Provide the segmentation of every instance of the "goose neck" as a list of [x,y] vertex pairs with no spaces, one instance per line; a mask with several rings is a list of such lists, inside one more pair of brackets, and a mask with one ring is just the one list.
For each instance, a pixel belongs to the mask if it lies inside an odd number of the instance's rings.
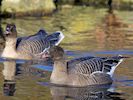
[[68,77],[67,66],[67,62],[64,60],[59,60],[61,61],[58,60],[54,62],[54,66],[51,76],[50,80],[52,83],[59,84],[67,84],[68,82]]
[[17,39],[15,38],[7,38],[6,41],[6,46],[8,46],[15,47],[16,49],[16,45]]
[[54,69],[60,72],[64,71],[65,73],[67,70],[67,65],[65,60],[63,59],[59,60],[56,60],[54,63]]

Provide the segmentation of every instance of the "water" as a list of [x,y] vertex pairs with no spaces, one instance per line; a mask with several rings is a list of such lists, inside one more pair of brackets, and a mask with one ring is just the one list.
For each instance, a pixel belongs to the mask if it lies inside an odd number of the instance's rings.
[[[67,8],[60,11],[51,16],[38,18],[34,17],[34,18],[30,17],[11,19],[2,19],[1,22],[3,29],[8,22],[12,22],[16,24],[18,32],[18,36],[25,36],[33,34],[37,32],[40,28],[44,28],[49,34],[56,31],[61,31],[65,34],[65,38],[60,46],[64,48],[65,52],[69,59],[75,58],[83,56],[112,56],[120,54],[126,56],[132,57],[124,60],[116,70],[114,77],[113,76],[114,81],[112,86],[104,86],[97,88],[98,87],[76,88],[67,87],[51,86],[49,83],[49,79],[52,68],[51,64],[43,62],[33,61],[28,62],[21,60],[10,60],[6,61],[2,57],[0,60],[0,90],[0,100],[21,100],[37,100],[64,100],[64,98],[67,100],[84,100],[88,99],[90,100],[95,98],[97,100],[101,99],[102,100],[133,100],[133,95],[132,97],[133,89],[133,70],[132,66],[133,64],[132,60],[133,52],[133,17],[132,19],[133,13],[130,11],[114,11],[110,13],[107,12],[107,9],[95,9],[91,7],[74,7],[71,9]],[[12,83],[12,85],[5,85],[5,89],[9,90],[8,89],[9,86],[12,87],[13,96],[4,96],[3,85],[5,84]],[[2,73],[5,68],[10,71],[10,75],[5,77]],[[12,82],[3,82],[6,77],[12,79]],[[3,49],[3,45],[0,46],[0,51],[4,50]],[[17,70],[14,66],[17,61]],[[14,73],[14,71],[15,70],[18,72]],[[15,86],[15,92],[13,91]],[[5,64],[3,63],[8,62]],[[0,43],[3,44],[3,42]]]

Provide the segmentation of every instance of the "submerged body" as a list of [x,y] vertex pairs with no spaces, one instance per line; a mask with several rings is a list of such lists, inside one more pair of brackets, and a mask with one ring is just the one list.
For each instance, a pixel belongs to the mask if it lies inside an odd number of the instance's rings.
[[45,55],[44,51],[45,51],[51,47],[57,45],[61,42],[64,37],[64,35],[60,32],[56,32],[50,35],[49,35],[43,30],[41,30],[34,35],[26,37],[23,37],[17,38],[17,34],[16,27],[14,24],[9,24],[8,26],[7,24],[5,35],[4,33],[6,40],[5,47],[2,54],[2,57],[22,59],[29,59],[27,60],[36,59],[41,59],[47,57],[47,55]]
[[64,52],[61,48],[57,47],[54,47],[54,49],[50,51],[53,59],[54,61],[54,67],[51,75],[50,82],[55,84],[64,85],[74,86],[78,87],[90,85],[96,85],[107,84],[111,84],[113,82],[112,78],[113,72],[114,74],[115,69],[122,61],[124,57],[119,56],[113,57],[84,57],[76,59],[66,62],[64,56]]

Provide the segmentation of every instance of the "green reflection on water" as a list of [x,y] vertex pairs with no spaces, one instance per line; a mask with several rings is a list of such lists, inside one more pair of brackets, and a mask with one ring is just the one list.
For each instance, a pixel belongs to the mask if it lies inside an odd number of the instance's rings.
[[[18,32],[18,36],[25,36],[29,35],[34,34],[41,28],[44,28],[49,34],[56,31],[63,31],[65,35],[65,38],[61,44],[65,49],[74,50],[93,51],[102,50],[106,50],[133,49],[131,48],[132,42],[131,42],[133,35],[129,33],[131,33],[133,27],[132,14],[130,11],[113,11],[112,13],[108,13],[106,9],[95,9],[91,7],[81,7],[75,6],[77,7],[73,7],[70,9],[63,9],[60,11],[48,17],[35,18],[30,17],[22,18],[10,19],[2,20],[2,26],[5,27],[6,23],[12,22],[16,24]],[[120,44],[120,46],[117,45]]]
[[[94,41],[95,42],[94,38],[95,38],[93,31],[94,30],[95,30],[97,24],[100,24],[101,20],[101,18],[103,18],[105,13],[105,9],[101,10],[99,10],[92,8],[76,7],[74,7],[70,9],[63,9],[55,14],[49,17],[37,18],[25,18],[9,19],[1,21],[3,22],[2,26],[5,27],[6,23],[5,25],[4,23],[12,22],[16,24],[17,28],[19,34],[17,35],[22,36],[34,34],[41,28],[43,28],[50,33],[61,30],[62,31],[63,31],[66,37],[62,43],[65,48],[66,46],[66,49],[80,50],[85,50],[88,48],[93,49],[95,45],[94,46],[90,44]],[[74,47],[72,47],[68,45],[72,45]],[[80,47],[83,46],[83,48]],[[99,14],[100,12],[100,16]]]

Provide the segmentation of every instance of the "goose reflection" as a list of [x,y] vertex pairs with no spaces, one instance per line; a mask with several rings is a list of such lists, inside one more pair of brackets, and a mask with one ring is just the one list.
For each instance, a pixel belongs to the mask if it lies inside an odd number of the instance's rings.
[[103,19],[103,23],[102,21],[103,24],[98,26],[96,29],[96,38],[98,46],[98,49],[104,50],[107,49],[119,49],[127,47],[127,37],[126,35],[127,31],[123,31],[120,29],[128,28],[128,24],[124,23],[122,19],[115,13],[115,10],[114,12],[112,8],[113,7],[109,8],[107,13]]
[[6,61],[2,64],[4,64],[4,68],[3,72],[4,80],[3,91],[4,95],[9,96],[13,96],[15,92],[16,88],[15,90],[16,82],[15,81],[16,67],[16,62],[14,61]]
[[14,96],[14,94],[15,94],[17,90],[16,91],[16,86],[17,82],[16,84],[17,79],[21,79],[22,77],[20,76],[24,76],[29,77],[27,76],[40,78],[42,77],[45,77],[45,71],[32,67],[31,68],[32,64],[36,63],[38,62],[34,62],[30,61],[25,62],[22,60],[24,63],[18,61],[17,63],[17,60],[7,59],[9,60],[4,61],[3,63],[4,67],[3,72],[4,79],[3,88],[3,94],[6,96]]
[[51,93],[53,100],[69,100],[67,99],[74,100],[108,100],[106,99],[111,100],[125,100],[120,97],[121,94],[116,92],[112,92],[108,90],[111,88],[111,85],[100,85],[98,86],[91,86],[79,88],[69,87],[50,86]]

